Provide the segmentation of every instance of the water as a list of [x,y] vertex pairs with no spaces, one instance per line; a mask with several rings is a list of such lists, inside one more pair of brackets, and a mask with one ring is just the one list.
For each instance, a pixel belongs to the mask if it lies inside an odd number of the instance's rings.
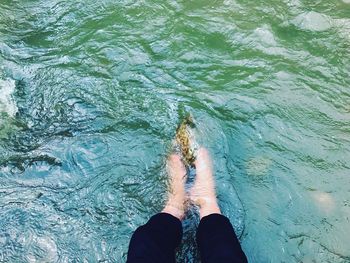
[[[176,127],[188,111],[195,117],[200,135],[198,140],[209,148],[214,157],[220,204],[223,211],[233,222],[250,262],[350,262],[350,180],[350,4],[349,0],[291,1],[159,1],[51,1],[35,0],[19,1],[1,0],[0,8],[0,262],[124,262],[130,237],[135,228],[161,209],[166,195],[165,159],[170,150]],[[199,262],[193,239],[197,219],[192,211],[184,223],[186,229],[183,245],[178,252],[179,262]]]

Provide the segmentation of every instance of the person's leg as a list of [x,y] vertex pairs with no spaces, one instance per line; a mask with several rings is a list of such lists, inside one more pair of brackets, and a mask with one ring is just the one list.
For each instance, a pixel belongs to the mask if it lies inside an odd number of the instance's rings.
[[202,263],[246,263],[247,259],[235,234],[233,227],[228,218],[220,214],[210,214],[210,215],[203,217],[200,222],[197,232],[197,241],[201,256]]
[[168,200],[162,212],[152,217],[147,223],[136,230],[131,239],[129,246],[127,263],[169,263],[175,263],[175,249],[180,244],[182,237],[182,227],[181,220],[184,216],[185,190],[184,186],[186,179],[186,170],[179,156],[174,154],[169,157],[167,164],[167,167],[169,175],[169,189]]
[[175,263],[175,249],[179,244],[182,238],[182,228],[181,221],[177,218],[167,213],[160,213],[155,215],[144,225],[138,228],[134,233],[130,241],[127,259],[127,263]]
[[182,161],[180,156],[177,154],[173,154],[169,156],[167,164],[167,169],[169,176],[169,185],[168,200],[162,212],[167,213],[172,215],[180,220],[182,220],[184,216],[185,210],[186,193],[185,188],[186,178],[187,174],[186,173],[186,169]]
[[197,242],[200,252],[202,263],[239,263],[247,262],[246,256],[242,250],[229,219],[222,215],[217,202],[215,187],[215,182],[213,176],[212,162],[207,149],[201,148],[198,152],[195,164],[196,168],[196,178],[194,186],[191,192],[191,198],[193,202],[199,206],[200,212],[200,223],[197,232]]

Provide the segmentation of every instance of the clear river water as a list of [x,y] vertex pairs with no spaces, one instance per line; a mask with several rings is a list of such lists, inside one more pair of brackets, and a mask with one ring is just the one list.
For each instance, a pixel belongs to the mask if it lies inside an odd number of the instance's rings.
[[[125,262],[129,239],[136,228],[161,209],[166,197],[167,183],[165,164],[178,124],[190,112],[196,120],[197,141],[209,149],[214,159],[218,196],[223,213],[230,218],[250,263],[277,262],[319,262],[344,263],[350,261],[350,0],[293,0],[245,1],[241,0],[201,1],[146,0],[140,1],[84,0],[0,0],[0,262]],[[184,223],[185,232],[182,244],[177,252],[178,262],[200,262],[194,239],[198,218],[195,210],[191,208]]]

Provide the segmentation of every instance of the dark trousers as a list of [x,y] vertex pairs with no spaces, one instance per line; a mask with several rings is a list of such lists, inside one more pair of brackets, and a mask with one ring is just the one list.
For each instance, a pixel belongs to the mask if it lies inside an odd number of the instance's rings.
[[[155,215],[144,225],[138,228],[133,235],[130,242],[128,254],[127,263],[175,263],[175,250],[180,244],[182,237],[182,225],[180,220],[167,213],[160,213]],[[212,214],[202,218],[198,227],[197,234],[197,242],[201,257],[202,263],[247,263],[246,257],[235,234],[234,230],[228,218],[222,215],[216,214]]]

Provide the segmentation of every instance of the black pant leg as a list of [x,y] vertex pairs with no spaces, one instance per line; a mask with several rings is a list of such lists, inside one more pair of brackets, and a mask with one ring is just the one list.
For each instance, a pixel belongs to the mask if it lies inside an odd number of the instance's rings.
[[201,257],[202,263],[247,263],[247,259],[244,253],[236,236],[233,228],[228,218],[222,215],[218,214],[212,214],[202,218],[199,225],[197,232],[197,242],[199,249]]
[[160,213],[155,215],[144,225],[138,228],[134,233],[131,239],[128,252],[127,263],[175,263],[175,249],[180,244],[182,237],[182,225],[179,219],[167,213]]

